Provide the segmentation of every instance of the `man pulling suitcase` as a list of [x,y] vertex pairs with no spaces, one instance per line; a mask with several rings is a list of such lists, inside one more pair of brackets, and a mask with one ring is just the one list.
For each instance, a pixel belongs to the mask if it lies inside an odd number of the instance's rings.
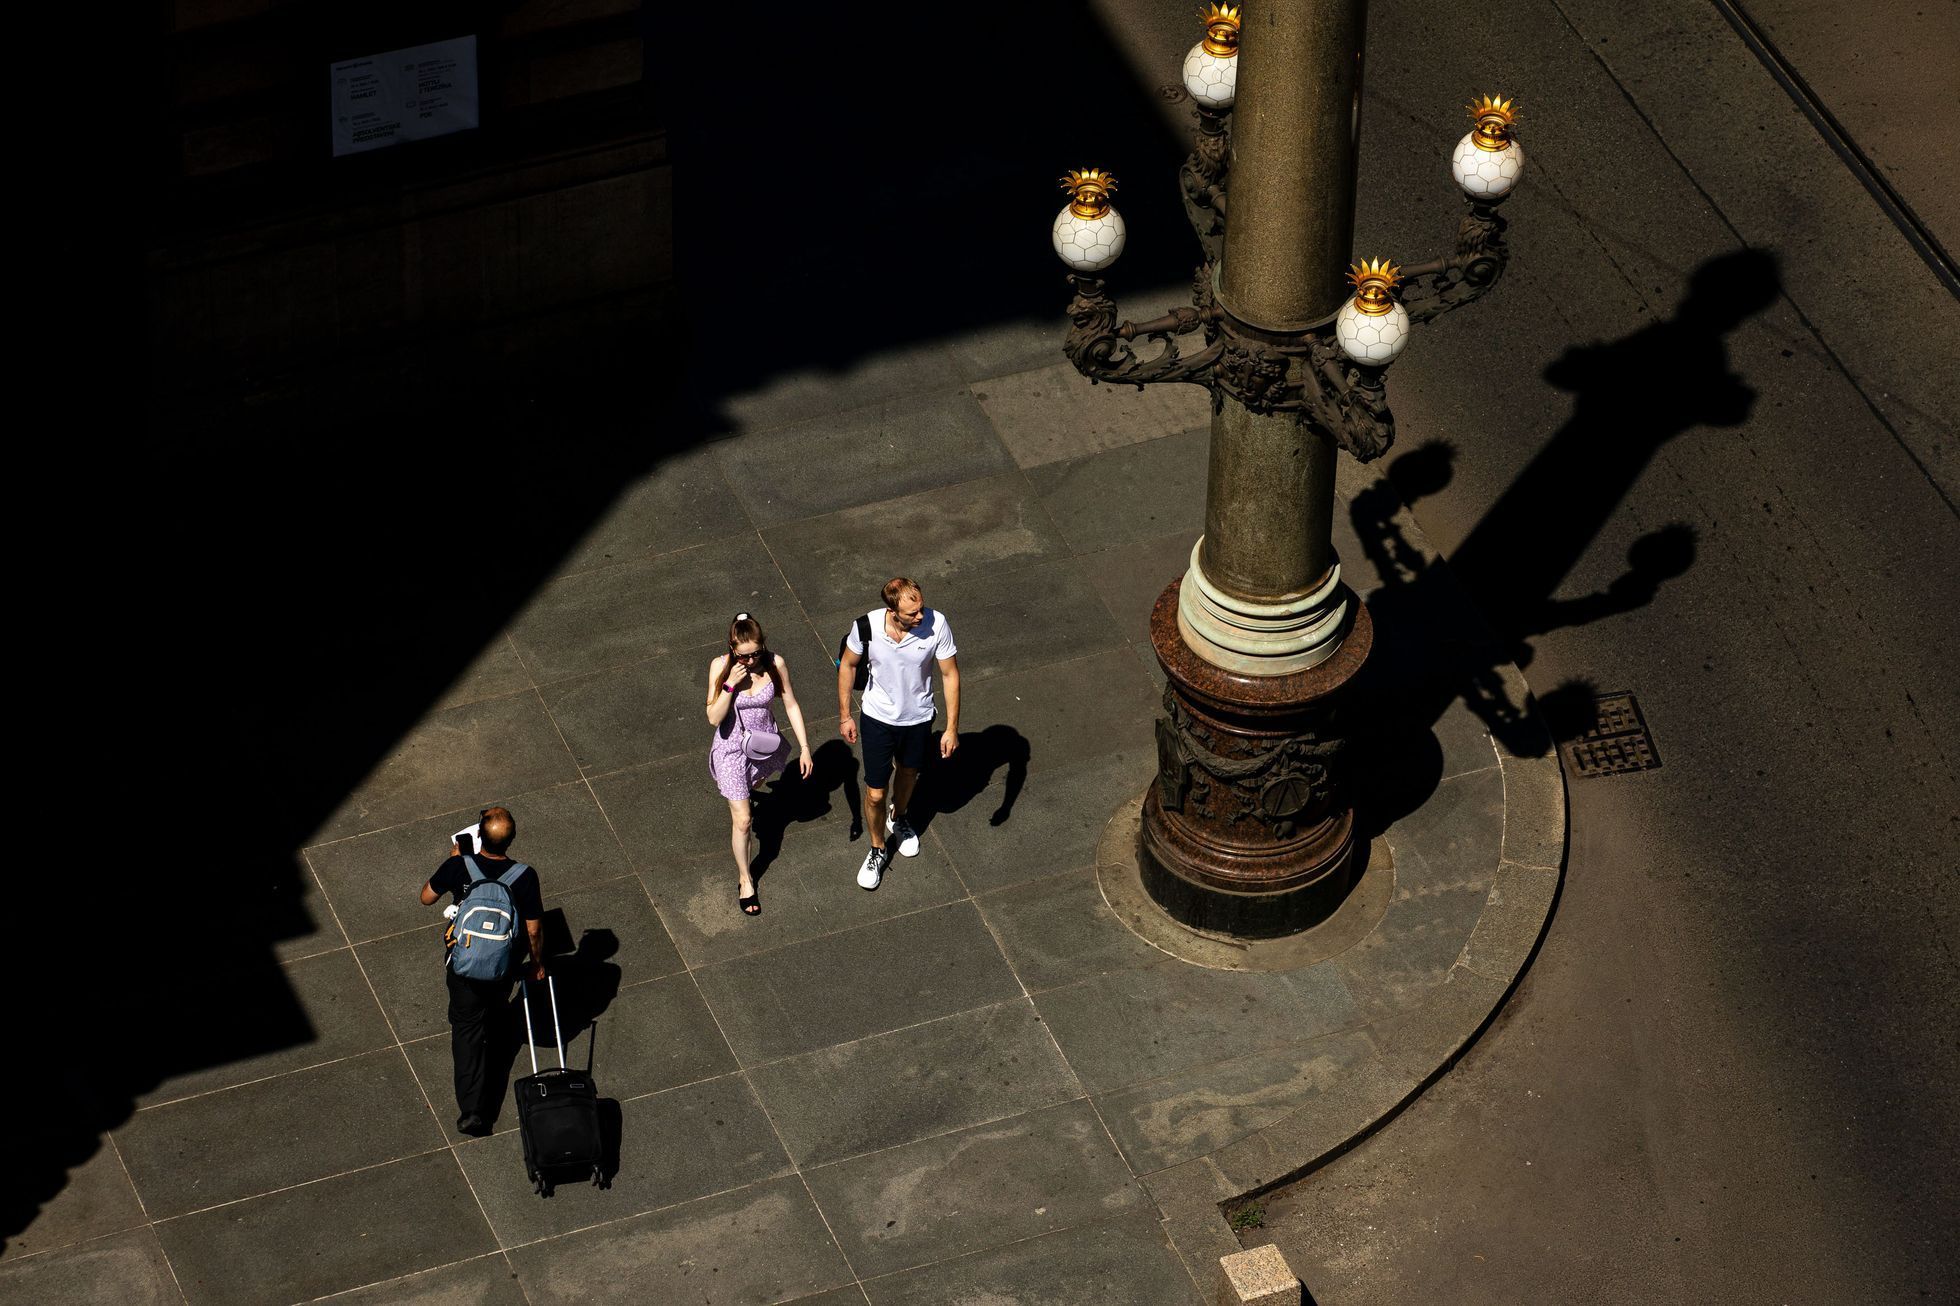
[[501,1085],[491,1086],[488,1071],[490,1037],[507,1022],[511,980],[521,973],[527,979],[544,980],[541,888],[536,870],[506,856],[516,833],[514,818],[505,807],[485,808],[479,824],[459,833],[448,857],[420,890],[420,903],[431,907],[446,892],[455,899],[446,913],[444,967],[451,1030],[455,1093],[460,1113],[455,1126],[462,1135],[488,1135]]

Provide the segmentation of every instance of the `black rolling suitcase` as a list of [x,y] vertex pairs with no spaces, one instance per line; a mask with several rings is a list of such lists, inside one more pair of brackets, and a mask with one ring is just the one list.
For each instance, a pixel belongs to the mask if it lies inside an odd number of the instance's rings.
[[522,989],[527,1035],[533,1073],[516,1081],[514,1088],[526,1169],[539,1196],[550,1197],[556,1179],[582,1180],[588,1177],[595,1186],[607,1187],[596,1085],[588,1072],[568,1069],[555,997],[555,980],[547,979],[560,1067],[538,1069],[527,980]]

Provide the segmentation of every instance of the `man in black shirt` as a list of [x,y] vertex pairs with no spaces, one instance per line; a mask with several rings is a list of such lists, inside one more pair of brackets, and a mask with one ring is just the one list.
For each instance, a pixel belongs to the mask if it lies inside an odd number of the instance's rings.
[[[448,1019],[451,1025],[455,1091],[460,1113],[456,1126],[460,1133],[477,1137],[490,1133],[486,1064],[492,1023],[508,1017],[511,978],[518,975],[535,980],[544,979],[541,887],[535,869],[527,869],[508,887],[524,929],[511,954],[513,975],[493,980],[472,979],[457,974],[445,961],[444,972],[448,990]],[[484,810],[480,827],[481,847],[472,854],[483,874],[493,880],[509,870],[511,860],[505,853],[516,835],[514,819],[507,809],[495,807]],[[450,854],[421,889],[420,900],[424,906],[433,906],[445,892],[459,905],[471,885],[468,869],[458,847],[452,843]]]

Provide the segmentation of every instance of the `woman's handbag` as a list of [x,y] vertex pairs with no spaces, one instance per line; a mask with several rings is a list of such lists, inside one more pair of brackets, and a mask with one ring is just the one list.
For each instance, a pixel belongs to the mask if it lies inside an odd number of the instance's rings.
[[781,734],[774,730],[752,730],[742,722],[742,751],[748,759],[758,762],[768,761],[776,755],[782,744]]

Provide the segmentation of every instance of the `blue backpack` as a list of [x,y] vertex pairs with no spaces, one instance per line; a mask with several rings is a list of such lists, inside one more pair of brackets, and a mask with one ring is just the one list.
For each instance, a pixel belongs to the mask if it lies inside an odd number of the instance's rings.
[[531,869],[525,863],[515,862],[498,878],[487,877],[471,856],[462,857],[471,882],[460,901],[456,917],[448,923],[444,934],[448,966],[461,977],[478,980],[500,980],[508,976],[520,919],[511,889],[519,877]]

